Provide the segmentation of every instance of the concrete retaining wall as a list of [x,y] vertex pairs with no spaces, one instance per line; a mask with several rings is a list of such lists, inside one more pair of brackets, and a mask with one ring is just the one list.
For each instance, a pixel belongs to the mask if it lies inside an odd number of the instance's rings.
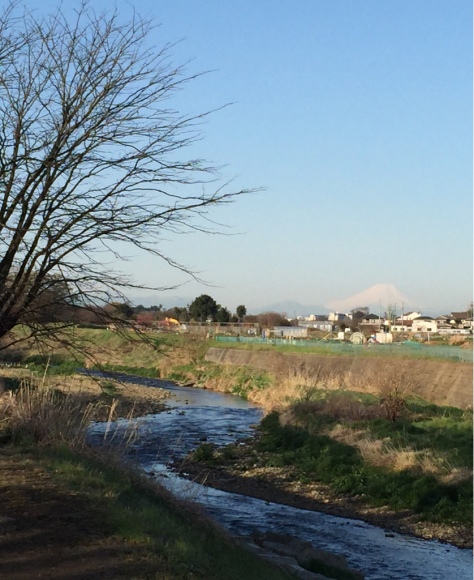
[[[283,353],[268,351],[261,351],[243,350],[228,348],[210,348],[206,355],[206,360],[216,363],[243,366],[250,366],[278,374],[287,375],[291,369],[299,368],[318,369],[324,374],[335,374],[349,372],[356,374],[383,372],[384,365],[393,364],[393,360],[380,358],[341,356],[328,356],[316,354]],[[473,404],[473,364],[458,362],[445,362],[425,360],[405,360],[403,362],[405,368],[412,372],[416,377],[416,386],[413,390],[413,394],[417,395],[428,401],[441,405],[455,406],[461,408],[465,408]]]

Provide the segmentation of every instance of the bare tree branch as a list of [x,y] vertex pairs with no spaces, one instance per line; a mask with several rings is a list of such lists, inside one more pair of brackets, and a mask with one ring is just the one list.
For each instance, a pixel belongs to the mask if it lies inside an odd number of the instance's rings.
[[[98,307],[113,294],[135,287],[132,281],[101,264],[97,257],[100,250],[125,261],[125,255],[117,249],[117,241],[145,251],[190,274],[190,270],[162,252],[159,243],[164,232],[214,232],[207,211],[251,190],[229,191],[228,185],[208,193],[201,190],[202,183],[212,186],[216,170],[200,159],[190,159],[183,155],[187,147],[200,139],[199,125],[212,111],[197,115],[186,116],[171,108],[169,103],[174,94],[199,75],[186,76],[183,66],[174,67],[169,56],[173,45],[167,44],[161,49],[147,48],[153,24],[136,16],[124,24],[116,13],[96,14],[87,1],[81,1],[72,20],[59,8],[47,17],[37,17],[27,12],[17,17],[15,3],[8,5],[0,19],[0,338],[19,323],[27,323],[50,300],[83,307]],[[35,335],[41,334],[40,329],[31,327]]]

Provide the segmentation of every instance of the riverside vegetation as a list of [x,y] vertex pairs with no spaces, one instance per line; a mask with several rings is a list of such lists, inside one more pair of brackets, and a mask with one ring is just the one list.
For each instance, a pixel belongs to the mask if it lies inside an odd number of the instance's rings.
[[[398,362],[388,362],[379,376],[354,377],[349,374],[330,377],[298,370],[286,379],[246,367],[242,368],[212,364],[203,359],[208,346],[205,341],[170,335],[153,337],[154,344],[147,346],[135,340],[128,341],[108,331],[84,330],[81,338],[96,345],[96,363],[108,370],[171,380],[181,383],[238,394],[261,404],[267,411],[254,439],[239,447],[233,446],[217,450],[204,443],[191,458],[211,468],[217,464],[230,472],[261,480],[276,479],[289,490],[297,481],[300,491],[306,486],[314,493],[314,483],[325,487],[330,503],[357,500],[362,518],[371,508],[388,514],[396,521],[409,520],[413,523],[402,529],[427,537],[437,537],[465,546],[469,545],[472,522],[472,410],[436,406],[407,395],[409,384],[414,378],[406,375]],[[75,365],[93,366],[91,359],[72,363],[65,353],[58,352],[49,359],[48,374],[71,373]],[[18,354],[37,373],[44,372],[46,359],[29,351]],[[373,382],[373,394],[358,392],[361,382]],[[107,347],[114,354],[105,358]]]
[[[74,573],[98,580],[105,577],[142,579],[149,578],[166,580],[186,578],[239,580],[245,577],[271,580],[289,578],[286,574],[246,551],[194,508],[177,500],[157,484],[151,482],[123,465],[123,456],[110,449],[90,448],[86,442],[86,430],[91,420],[97,420],[105,403],[96,401],[88,402],[72,393],[65,394],[43,383],[33,385],[23,382],[15,392],[7,391],[0,397],[0,469],[3,474],[0,485],[2,527],[1,534],[8,548],[5,552],[0,546],[0,575],[5,579],[15,569],[15,579],[29,578],[43,573],[52,579]],[[128,444],[124,438],[122,449]]]

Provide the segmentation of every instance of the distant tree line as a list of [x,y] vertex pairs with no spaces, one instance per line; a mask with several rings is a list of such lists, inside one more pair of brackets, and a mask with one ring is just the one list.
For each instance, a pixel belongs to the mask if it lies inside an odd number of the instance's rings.
[[[248,313],[245,305],[240,304],[233,313],[226,307],[218,303],[210,295],[204,294],[197,297],[185,307],[164,308],[162,304],[154,305],[146,307],[141,304],[134,306],[129,303],[117,301],[108,303],[102,307],[92,307],[85,309],[71,305],[60,309],[41,309],[41,316],[42,322],[54,322],[61,321],[75,324],[94,325],[102,325],[106,323],[115,321],[134,322],[145,325],[152,324],[162,321],[166,318],[176,319],[180,322],[197,322],[238,323],[242,322],[257,323],[262,327],[287,326],[291,324],[286,318],[286,313],[268,312],[255,315]],[[31,317],[35,318],[35,312],[31,312]]]

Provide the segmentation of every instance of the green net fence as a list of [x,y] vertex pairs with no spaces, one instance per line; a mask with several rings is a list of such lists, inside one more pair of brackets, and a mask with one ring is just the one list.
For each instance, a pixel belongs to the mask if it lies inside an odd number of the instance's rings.
[[419,343],[374,344],[356,345],[344,342],[273,338],[266,339],[254,337],[240,337],[218,336],[213,339],[219,342],[262,345],[293,346],[310,350],[314,353],[325,354],[357,356],[367,356],[395,358],[432,359],[460,362],[473,362],[473,350],[456,346],[441,345],[437,346],[424,345]]

